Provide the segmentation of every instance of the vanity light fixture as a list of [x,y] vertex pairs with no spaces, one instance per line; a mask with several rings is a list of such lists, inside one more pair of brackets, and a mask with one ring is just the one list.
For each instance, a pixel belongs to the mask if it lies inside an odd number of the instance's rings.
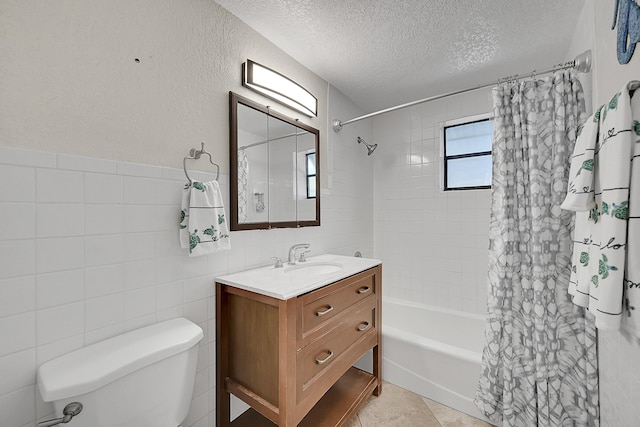
[[317,117],[317,98],[304,88],[287,77],[273,70],[248,59],[243,65],[243,85],[282,104],[310,117]]

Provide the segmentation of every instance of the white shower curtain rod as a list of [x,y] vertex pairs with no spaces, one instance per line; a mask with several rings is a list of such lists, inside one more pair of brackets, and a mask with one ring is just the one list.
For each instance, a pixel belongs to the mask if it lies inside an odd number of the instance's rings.
[[294,136],[300,136],[304,135],[309,134],[309,132],[305,132],[297,133],[297,132],[270,139],[269,139],[244,146],[239,147],[238,150],[240,150],[245,149],[275,141],[282,139],[283,139]]
[[536,70],[524,75],[515,75],[502,78],[496,81],[464,89],[433,96],[419,100],[384,109],[351,119],[346,121],[342,121],[338,119],[333,119],[333,130],[337,133],[346,125],[382,114],[424,103],[455,95],[477,90],[498,84],[505,81],[516,80],[522,78],[526,78],[549,73],[559,70],[573,68],[578,72],[582,73],[586,73],[590,71],[592,61],[591,50],[587,50],[579,55],[573,60],[541,70]]

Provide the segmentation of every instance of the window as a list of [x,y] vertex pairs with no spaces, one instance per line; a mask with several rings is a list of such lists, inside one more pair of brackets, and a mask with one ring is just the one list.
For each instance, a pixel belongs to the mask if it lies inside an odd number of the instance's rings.
[[487,189],[491,187],[492,170],[491,149],[492,145],[493,123],[491,115],[481,115],[444,123],[442,135],[443,169],[443,189],[447,191],[452,190]]
[[306,154],[306,175],[307,199],[316,198],[316,153],[314,152],[312,153]]

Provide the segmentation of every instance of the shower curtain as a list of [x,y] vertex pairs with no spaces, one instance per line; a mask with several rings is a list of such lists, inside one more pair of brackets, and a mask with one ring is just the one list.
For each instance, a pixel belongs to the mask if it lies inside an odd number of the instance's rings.
[[492,421],[503,421],[503,425],[520,427],[599,426],[598,383],[595,327],[589,314],[571,302],[567,292],[570,274],[573,221],[573,213],[559,209],[566,194],[569,167],[578,127],[586,118],[582,88],[573,71],[562,71],[544,79],[503,84],[493,89],[494,121],[492,199],[489,248],[488,307],[481,375],[475,398],[476,406]]

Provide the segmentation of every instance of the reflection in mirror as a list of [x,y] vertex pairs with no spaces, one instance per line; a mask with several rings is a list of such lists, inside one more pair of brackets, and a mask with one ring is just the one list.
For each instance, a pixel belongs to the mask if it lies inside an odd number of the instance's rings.
[[269,222],[295,222],[297,217],[296,206],[296,187],[294,187],[296,180],[295,174],[296,170],[296,127],[280,119],[268,116],[269,140],[269,173],[270,183],[269,187],[271,202],[269,209]]
[[309,221],[315,219],[316,191],[317,174],[316,169],[316,146],[315,135],[308,132],[300,132],[297,138],[297,149],[296,153],[297,169],[296,173],[297,191],[296,209],[299,221]]
[[277,227],[295,227],[320,225],[320,217],[319,174],[316,167],[319,163],[319,131],[288,117],[269,110],[269,108],[230,92],[231,226],[231,230],[263,229]]
[[242,128],[238,128],[238,138],[242,143],[237,150],[238,155],[237,159],[238,187],[237,195],[238,205],[237,210],[239,223],[255,223],[268,222],[268,212],[266,208],[269,199],[268,186],[269,182],[268,159],[268,145],[263,141],[268,141],[268,128],[267,117],[261,112],[239,104],[237,112],[239,123],[245,124]]

